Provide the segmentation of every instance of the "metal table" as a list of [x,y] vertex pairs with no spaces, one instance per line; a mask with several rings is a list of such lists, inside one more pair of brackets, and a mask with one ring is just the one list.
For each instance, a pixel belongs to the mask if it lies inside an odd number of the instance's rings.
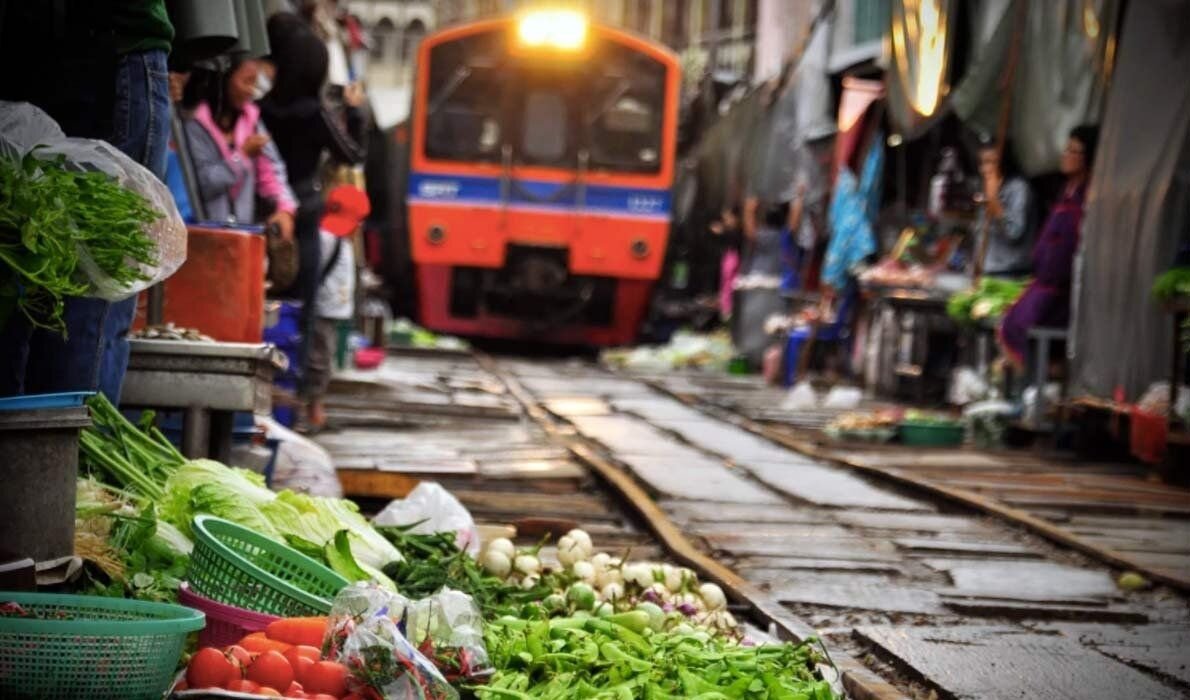
[[286,357],[271,345],[261,344],[132,339],[129,364],[122,391],[122,406],[158,409],[179,409],[183,411],[182,453],[191,458],[211,457],[225,462],[230,454],[234,412],[239,411],[266,412],[271,411],[271,386],[275,370],[286,368]]

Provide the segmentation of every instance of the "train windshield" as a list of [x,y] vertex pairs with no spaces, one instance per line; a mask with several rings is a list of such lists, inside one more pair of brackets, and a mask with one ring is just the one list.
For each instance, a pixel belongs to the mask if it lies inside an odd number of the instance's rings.
[[662,139],[666,70],[662,63],[614,42],[605,42],[582,64],[564,67],[516,60],[502,53],[502,35],[493,31],[436,46],[431,52],[427,106],[425,151],[428,158],[464,162],[501,162],[503,147],[508,146],[515,164],[570,169],[578,167],[581,152],[586,151],[590,169],[611,172],[655,173],[661,170]]

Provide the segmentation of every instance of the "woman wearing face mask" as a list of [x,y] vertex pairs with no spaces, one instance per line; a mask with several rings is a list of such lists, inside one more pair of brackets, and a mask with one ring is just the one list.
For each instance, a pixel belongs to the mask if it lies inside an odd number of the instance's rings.
[[1032,194],[1029,184],[1022,175],[1014,157],[1011,143],[1006,142],[1000,150],[993,141],[981,145],[979,152],[979,165],[985,201],[980,229],[987,238],[983,270],[988,276],[1011,277],[1023,277],[1029,273],[1034,224],[1032,212]]
[[253,101],[259,69],[254,60],[235,62],[225,74],[208,72],[192,75],[186,86],[183,102],[193,107],[193,113],[186,124],[190,153],[194,165],[199,193],[204,205],[207,220],[257,224],[256,201],[258,197],[272,204],[274,209],[266,221],[277,224],[284,238],[292,238],[297,203],[288,185],[285,165],[260,119],[259,110]]
[[1095,126],[1080,126],[1072,130],[1061,159],[1061,171],[1067,180],[1059,201],[1054,205],[1039,234],[1032,256],[1033,279],[1020,298],[1003,317],[998,334],[1001,346],[1009,360],[1019,367],[1023,367],[1028,344],[1029,329],[1036,327],[1065,327],[1069,321],[1072,267],[1079,240],[1084,199],[1094,161],[1098,130]]

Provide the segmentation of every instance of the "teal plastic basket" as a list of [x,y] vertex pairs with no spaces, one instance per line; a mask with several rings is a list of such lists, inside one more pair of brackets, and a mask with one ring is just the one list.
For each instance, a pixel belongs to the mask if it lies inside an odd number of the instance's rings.
[[91,596],[0,592],[0,605],[13,602],[35,617],[17,617],[9,613],[0,615],[0,697],[57,700],[87,698],[115,700],[158,700],[172,683],[188,633],[203,629],[206,617],[200,612],[176,605]]
[[189,586],[194,592],[218,602],[252,611],[283,617],[324,615],[330,612],[332,598],[350,583],[327,567],[291,548],[234,523],[207,515],[200,515],[193,520],[194,545],[188,575]]

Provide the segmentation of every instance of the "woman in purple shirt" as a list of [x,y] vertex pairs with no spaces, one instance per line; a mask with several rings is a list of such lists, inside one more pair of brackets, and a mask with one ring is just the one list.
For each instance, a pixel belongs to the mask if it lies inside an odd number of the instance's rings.
[[1032,256],[1033,279],[1020,298],[1003,317],[998,333],[1000,344],[1008,358],[1019,367],[1024,365],[1029,330],[1034,327],[1065,327],[1069,321],[1071,284],[1073,260],[1078,247],[1084,199],[1098,137],[1098,128],[1091,126],[1079,126],[1072,130],[1061,160],[1061,171],[1067,178],[1060,200],[1055,204],[1039,234]]

